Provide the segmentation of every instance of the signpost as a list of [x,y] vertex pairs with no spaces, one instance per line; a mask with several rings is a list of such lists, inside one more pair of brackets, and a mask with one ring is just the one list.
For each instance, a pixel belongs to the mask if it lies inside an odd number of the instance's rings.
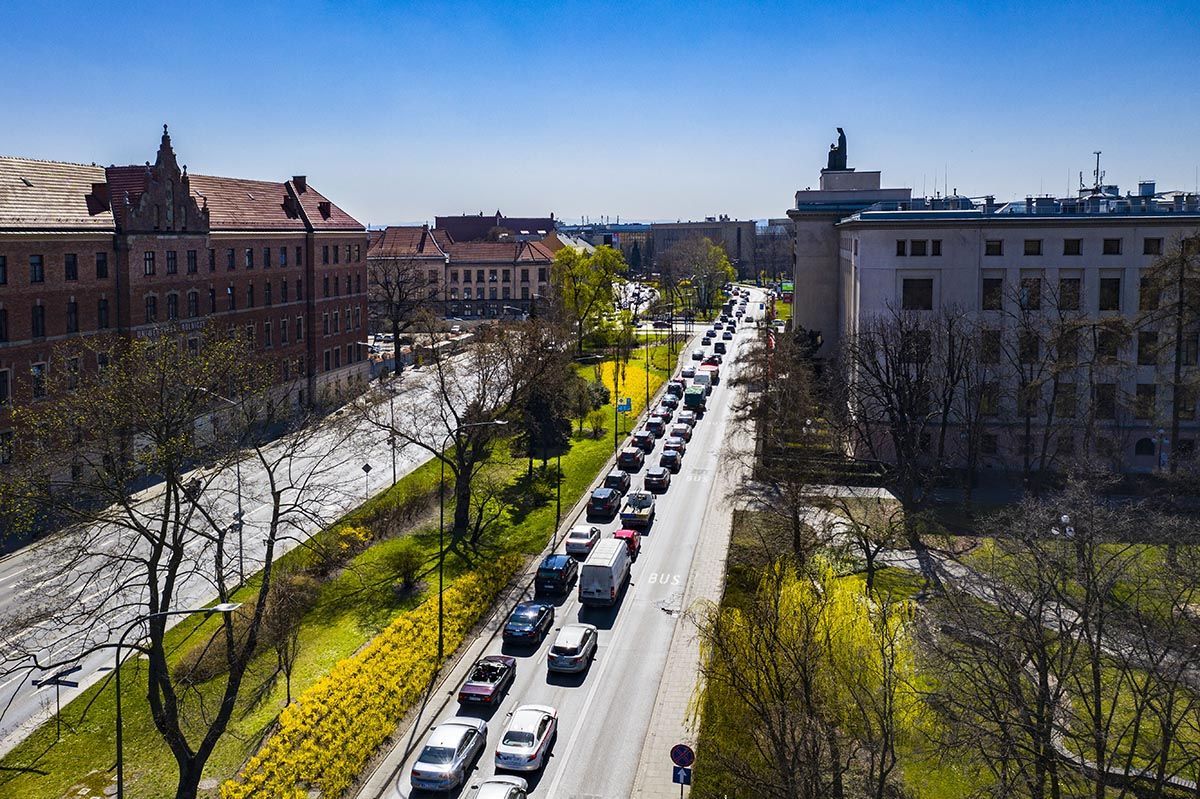
[[53,685],[55,689],[56,709],[55,719],[56,723],[56,739],[61,741],[61,704],[60,691],[61,687],[75,688],[80,684],[76,681],[63,679],[81,670],[82,665],[77,665],[71,668],[63,670],[43,680],[32,680],[32,685],[39,688],[49,685]]
[[693,749],[688,745],[681,743],[672,747],[670,751],[670,757],[673,764],[672,775],[672,782],[680,785],[680,793],[681,799],[684,795],[684,786],[692,783],[692,771],[691,767],[695,761],[695,754]]
[[364,474],[364,498],[365,500],[369,499],[369,474],[372,469],[371,465],[368,463],[363,463],[362,470]]
[[632,405],[631,402],[631,397],[618,398],[617,410],[623,413],[627,413],[631,412]]

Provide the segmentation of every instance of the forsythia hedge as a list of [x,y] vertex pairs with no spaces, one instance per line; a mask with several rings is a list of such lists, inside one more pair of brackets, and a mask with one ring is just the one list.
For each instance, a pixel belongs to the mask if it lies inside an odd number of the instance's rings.
[[[236,778],[221,785],[222,799],[294,799],[306,796],[308,788],[317,788],[326,799],[340,796],[352,783],[373,753],[395,729],[402,718],[427,689],[436,665],[437,603],[434,597],[399,617],[358,653],[337,663],[333,669],[281,713],[276,731]],[[510,555],[454,581],[445,591],[445,639],[447,651],[454,650],[521,564],[521,558]]]

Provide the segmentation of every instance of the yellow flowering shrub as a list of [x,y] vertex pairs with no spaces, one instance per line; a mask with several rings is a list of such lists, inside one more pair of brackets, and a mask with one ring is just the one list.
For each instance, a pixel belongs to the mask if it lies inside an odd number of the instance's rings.
[[[343,660],[281,713],[275,732],[245,765],[237,777],[221,785],[221,799],[296,799],[307,795],[307,788],[317,788],[325,799],[341,796],[429,685],[436,666],[437,634],[437,597],[398,617],[363,649]],[[458,647],[523,561],[511,554],[454,581],[445,591],[445,639],[447,652]]]

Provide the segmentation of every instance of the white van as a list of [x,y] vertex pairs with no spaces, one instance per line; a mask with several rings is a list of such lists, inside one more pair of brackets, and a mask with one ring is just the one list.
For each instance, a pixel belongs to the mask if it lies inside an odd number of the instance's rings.
[[610,538],[600,541],[594,547],[581,568],[578,584],[578,594],[580,602],[585,605],[614,605],[629,580],[630,574],[630,563],[627,543],[621,539]]

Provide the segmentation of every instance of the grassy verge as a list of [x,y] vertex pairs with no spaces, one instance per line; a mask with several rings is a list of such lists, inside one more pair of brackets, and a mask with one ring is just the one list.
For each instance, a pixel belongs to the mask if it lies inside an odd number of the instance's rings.
[[[431,576],[437,550],[437,524],[417,524],[404,538],[389,538],[368,546],[322,583],[314,606],[303,617],[291,686],[293,698],[315,684],[338,663],[356,652],[399,616],[420,604],[437,587]],[[53,722],[46,724],[0,761],[0,795],[8,799],[53,799],[78,795],[98,795],[111,783],[114,758],[115,703],[111,679],[100,682],[63,709],[64,735],[56,742]],[[498,446],[484,476],[506,486],[505,496],[518,498],[505,508],[481,544],[481,557],[492,558],[509,553],[533,556],[543,548],[555,525],[555,498],[549,477],[540,473],[531,484],[525,480],[526,461]],[[230,727],[207,765],[202,796],[215,796],[217,783],[234,775],[248,756],[258,749],[285,703],[286,685],[276,672],[276,652],[262,651],[252,665]],[[176,769],[173,758],[154,729],[146,698],[146,672],[135,658],[122,667],[126,794],[130,797],[159,797],[173,793]],[[613,452],[611,428],[599,437],[576,436],[563,454],[562,505],[565,513],[584,493]],[[365,524],[379,509],[437,491],[438,464],[430,461],[313,539],[328,545],[339,529]],[[665,346],[650,348],[650,375],[645,370],[646,352],[626,365],[624,386],[630,386],[635,415],[644,408],[647,379],[651,399],[670,370]],[[406,538],[417,541],[427,560],[422,586],[410,594],[397,594],[388,558]],[[170,632],[167,640],[174,662],[212,631],[215,619],[188,618]],[[188,698],[193,708],[214,701],[222,679],[197,686]],[[298,548],[277,561],[283,569],[302,569],[315,557],[308,548]],[[448,580],[463,574],[473,566],[452,553],[445,562]],[[258,588],[254,577],[236,598],[248,601]],[[601,374],[612,380],[612,364],[600,364]],[[611,425],[613,403],[599,410]],[[580,366],[580,374],[592,379],[593,366]]]

